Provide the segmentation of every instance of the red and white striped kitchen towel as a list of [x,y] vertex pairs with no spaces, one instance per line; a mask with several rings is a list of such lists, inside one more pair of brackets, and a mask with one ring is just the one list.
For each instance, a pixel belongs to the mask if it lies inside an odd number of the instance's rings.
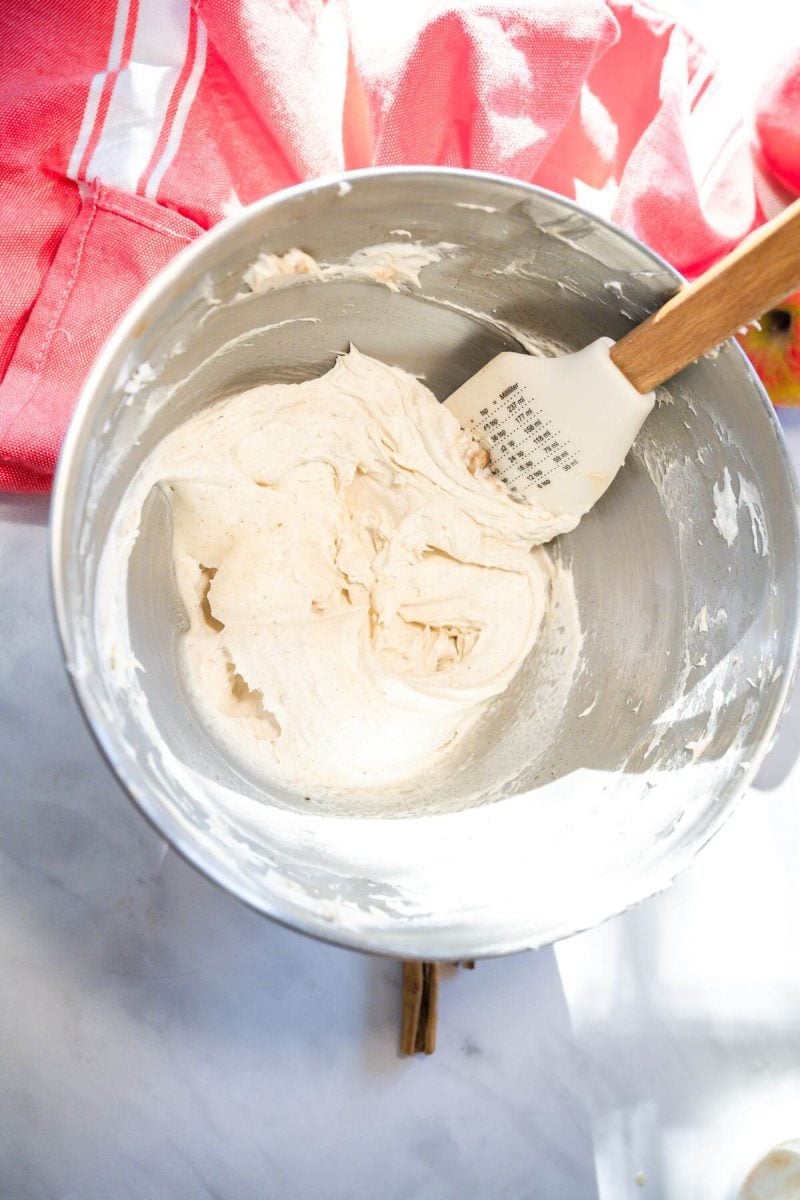
[[17,0],[0,10],[0,230],[0,489],[46,490],[81,382],[99,347],[136,293],[183,245],[238,206],[305,178],[369,164],[424,163],[473,167],[534,181],[573,197],[619,222],[688,273],[696,272],[739,240],[764,214],[747,132],[704,49],[679,25],[636,0],[551,0],[479,3],[451,0],[102,0],[89,6],[78,0]]

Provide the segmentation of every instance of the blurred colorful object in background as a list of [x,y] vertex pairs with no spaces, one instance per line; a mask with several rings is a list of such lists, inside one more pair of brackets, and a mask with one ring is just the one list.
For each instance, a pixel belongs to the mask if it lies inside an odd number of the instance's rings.
[[[755,122],[755,130],[762,167],[787,191],[787,200],[793,195],[800,195],[800,47],[780,63],[774,75],[759,94]],[[738,337],[774,404],[784,406],[800,406],[800,291],[763,315],[758,327],[749,328]],[[800,245],[796,250],[800,258]]]
[[774,404],[784,406],[800,406],[800,292],[796,292],[779,306],[770,310],[763,315],[758,325],[738,335],[739,340]]

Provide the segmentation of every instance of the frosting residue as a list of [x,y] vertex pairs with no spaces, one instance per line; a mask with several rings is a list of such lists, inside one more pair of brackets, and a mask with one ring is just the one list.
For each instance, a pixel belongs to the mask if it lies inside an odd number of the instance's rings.
[[738,516],[739,508],[745,508],[749,516],[754,551],[760,558],[769,554],[769,544],[760,494],[752,482],[744,478],[741,472],[737,474],[739,494],[737,498],[729,468],[724,466],[722,481],[713,484],[712,495],[714,507],[713,524],[729,546],[733,545],[739,533]]
[[407,242],[388,242],[372,245],[358,249],[343,263],[327,264],[317,262],[312,256],[297,248],[293,248],[283,254],[262,252],[243,274],[243,278],[251,292],[259,293],[294,282],[305,276],[317,279],[367,279],[382,283],[391,290],[397,291],[401,285],[420,286],[420,271],[426,267],[441,260],[442,256],[460,248],[453,243],[441,242],[431,245],[411,241]]
[[726,465],[723,470],[723,477],[721,482],[715,482],[712,488],[712,492],[714,507],[713,524],[728,545],[732,546],[738,535],[738,509],[729,469]]

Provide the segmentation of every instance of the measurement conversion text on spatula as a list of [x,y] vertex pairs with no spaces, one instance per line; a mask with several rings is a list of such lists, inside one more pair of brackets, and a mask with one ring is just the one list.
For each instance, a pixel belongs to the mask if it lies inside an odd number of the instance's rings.
[[654,401],[653,395],[641,396],[616,368],[609,357],[610,339],[601,339],[578,352],[555,359],[504,352],[495,358],[444,402],[460,422],[490,454],[491,469],[519,499],[539,504],[555,516],[581,517],[609,485]]
[[569,472],[578,466],[578,458],[574,447],[564,433],[556,428],[537,404],[531,388],[515,381],[503,389],[498,395],[487,400],[478,413],[479,422],[470,421],[471,431],[484,441],[490,453],[490,469],[515,495],[528,496],[532,487],[541,490],[550,486],[554,475],[559,472]]

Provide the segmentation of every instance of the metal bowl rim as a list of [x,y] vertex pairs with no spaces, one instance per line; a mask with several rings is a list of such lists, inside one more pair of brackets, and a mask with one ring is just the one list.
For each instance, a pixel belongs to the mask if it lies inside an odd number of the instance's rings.
[[[209,860],[200,847],[133,779],[86,681],[76,678],[71,666],[74,637],[67,610],[63,550],[65,514],[79,457],[82,430],[102,396],[103,379],[152,305],[170,285],[179,280],[185,269],[238,226],[255,221],[270,209],[292,199],[346,183],[385,177],[429,177],[482,182],[523,190],[591,220],[648,257],[679,285],[686,280],[666,260],[626,231],[554,191],[502,175],[459,168],[402,166],[365,168],[321,177],[269,194],[206,231],[179,252],[142,290],[105,342],[84,383],[66,433],[54,477],[50,513],[49,549],[51,594],[59,640],[70,683],[85,722],[98,748],[127,795],[159,836],[201,874],[252,909],[287,927],[322,941],[355,950],[400,958],[448,959],[468,957],[489,958],[544,946],[594,927],[664,890],[724,825],[752,781],[774,739],[797,674],[800,645],[800,611],[794,606],[791,648],[792,662],[775,694],[762,740],[729,798],[701,830],[696,840],[671,862],[668,871],[654,872],[625,903],[604,908],[577,928],[570,922],[543,931],[534,938],[521,936],[472,947],[448,944],[446,935],[432,936],[440,931],[421,929],[413,940],[368,930],[349,931],[282,903],[280,897],[256,891],[223,864]],[[772,424],[793,501],[792,531],[795,557],[800,565],[800,488],[775,411],[741,347],[733,344]]]

